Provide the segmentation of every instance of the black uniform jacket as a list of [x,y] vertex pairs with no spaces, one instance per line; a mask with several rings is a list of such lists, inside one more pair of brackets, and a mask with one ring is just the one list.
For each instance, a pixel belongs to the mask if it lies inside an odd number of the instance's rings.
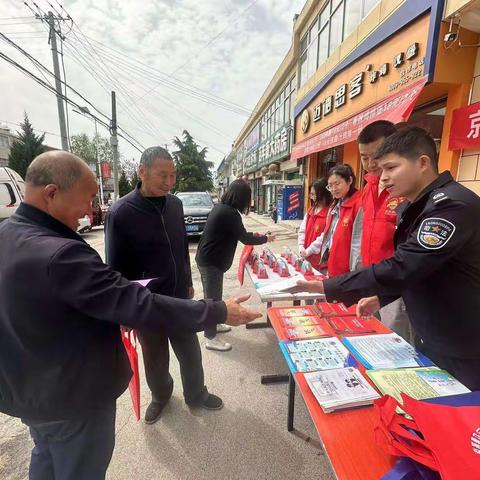
[[94,409],[112,404],[128,385],[131,373],[119,331],[119,325],[163,331],[173,334],[185,331],[199,331],[212,324],[225,322],[226,308],[223,302],[197,302],[166,297],[150,293],[148,289],[130,282],[104,264],[98,254],[74,232],[47,214],[27,204],[21,204],[17,213],[0,225],[0,411],[15,416],[36,420],[59,420],[79,417]]
[[324,284],[327,301],[337,300],[351,304],[363,297],[378,295],[383,306],[396,298],[403,296],[414,331],[428,348],[447,356],[468,359],[480,359],[480,198],[470,190],[454,181],[449,172],[444,172],[422,192],[413,203],[405,202],[400,208],[394,240],[396,253],[391,258],[356,272],[327,280]]
[[155,278],[147,287],[155,293],[181,298],[188,298],[188,288],[192,283],[187,237],[184,223],[183,204],[177,196],[166,195],[163,210],[141,194],[139,185],[136,189],[114,203],[106,217],[105,238],[106,263],[130,280]]

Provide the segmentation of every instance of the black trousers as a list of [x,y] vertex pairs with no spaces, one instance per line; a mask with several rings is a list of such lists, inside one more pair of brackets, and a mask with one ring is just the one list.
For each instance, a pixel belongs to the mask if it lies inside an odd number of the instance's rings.
[[32,451],[29,473],[29,480],[104,480],[112,455],[115,442],[115,425],[116,405],[114,403],[108,407],[97,411],[83,418],[73,420],[45,421],[33,421],[26,419],[21,420],[30,428],[30,433],[35,445]]
[[473,391],[480,390],[480,359],[463,359],[449,356],[433,351],[422,343],[420,339],[416,337],[415,342],[416,349],[418,350],[429,358],[439,367],[447,371],[468,388]]
[[173,391],[173,379],[169,372],[170,353],[169,348],[169,340],[179,362],[184,396],[186,404],[202,403],[208,396],[208,391],[204,383],[204,376],[201,351],[199,341],[196,333],[188,333],[172,337],[160,332],[139,332],[139,339],[142,347],[146,379],[152,395],[152,401],[165,404],[169,401]]
[[[204,299],[210,299],[216,301],[222,300],[223,292],[223,284],[224,272],[219,268],[212,266],[201,266],[197,264],[197,266],[201,275],[201,279],[204,293]],[[211,339],[215,338],[217,333],[216,330],[216,326],[205,330],[204,334],[206,338]]]

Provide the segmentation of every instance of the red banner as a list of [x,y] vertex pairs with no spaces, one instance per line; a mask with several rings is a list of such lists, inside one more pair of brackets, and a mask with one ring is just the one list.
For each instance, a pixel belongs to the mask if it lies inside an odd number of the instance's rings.
[[394,123],[398,123],[406,121],[409,117],[428,78],[424,77],[410,86],[366,108],[360,112],[337,124],[332,126],[305,140],[293,146],[290,159],[293,160],[304,157],[313,153],[317,152],[356,140],[360,132],[364,127],[373,122],[379,120],[388,120]]
[[457,109],[453,111],[453,115],[449,141],[449,150],[476,148],[480,147],[480,101],[469,106]]
[[105,179],[111,178],[111,165],[107,162],[102,162],[101,165],[102,174],[102,178]]

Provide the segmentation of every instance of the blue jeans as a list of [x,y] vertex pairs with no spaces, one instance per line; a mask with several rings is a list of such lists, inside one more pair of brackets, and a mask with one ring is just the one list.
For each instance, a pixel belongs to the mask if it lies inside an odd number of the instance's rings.
[[29,480],[104,480],[113,452],[115,440],[115,427],[116,405],[114,403],[108,407],[93,412],[86,417],[73,420],[43,421],[21,420],[30,428],[30,433],[35,445],[32,451],[29,475]]

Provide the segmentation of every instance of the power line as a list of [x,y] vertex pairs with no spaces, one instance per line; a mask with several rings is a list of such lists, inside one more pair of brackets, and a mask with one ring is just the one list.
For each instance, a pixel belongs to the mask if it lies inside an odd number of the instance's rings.
[[[56,90],[50,85],[24,67],[22,66],[2,52],[0,50],[0,58],[2,58],[23,73],[35,81],[53,94],[57,94]],[[144,149],[143,145],[122,129],[122,134],[117,134],[133,147],[141,153]],[[92,118],[96,119],[99,124],[110,130],[110,124],[91,113]],[[58,94],[62,98],[71,105],[73,105],[80,110],[81,106],[69,98],[67,98],[62,94]],[[102,115],[106,117],[106,115],[101,112],[88,101],[86,101]],[[131,138],[135,143],[128,139]],[[82,100],[86,100],[84,96]],[[137,145],[140,145],[140,149]]]
[[[57,133],[55,133],[32,127],[33,130],[39,132],[50,135],[56,136],[60,138],[62,136]],[[18,123],[0,119],[0,125],[3,123],[17,126],[21,127],[23,125]]]
[[[181,65],[174,70],[169,76],[170,78],[176,73],[182,69],[201,53],[203,50],[213,43],[219,38],[221,37],[226,30],[237,22],[241,16],[253,6],[259,0],[253,0],[237,17],[233,23],[229,24],[220,32],[208,42],[199,50],[186,61]],[[152,91],[159,87],[159,83],[149,91],[144,94],[142,98],[147,95]]]

